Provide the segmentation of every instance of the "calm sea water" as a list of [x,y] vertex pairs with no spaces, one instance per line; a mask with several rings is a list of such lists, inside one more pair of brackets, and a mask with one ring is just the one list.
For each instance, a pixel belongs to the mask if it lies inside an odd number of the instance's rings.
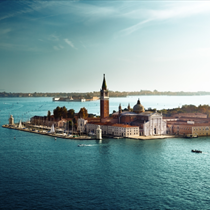
[[[87,141],[80,141],[60,139],[55,140],[51,137],[7,129],[0,128],[0,209],[210,209],[210,138],[184,139],[178,138],[174,139],[154,140],[143,141],[126,139],[104,139],[100,142],[95,140]],[[13,114],[17,123],[20,118],[25,120],[34,115],[46,115],[48,110],[52,110],[57,106],[65,106],[69,109],[74,108],[76,112],[82,107],[86,107],[88,111],[97,114],[99,110],[99,102],[72,103],[60,102],[52,102],[51,98],[0,98],[0,125],[8,122],[9,114]],[[177,97],[157,96],[145,96],[140,98],[143,105],[147,108],[170,108],[180,106],[184,104],[210,104],[210,96]],[[129,103],[134,106],[139,96],[126,98],[110,98],[110,110],[116,110],[120,102],[124,108]],[[199,149],[204,152],[200,154],[191,153],[191,149]],[[76,146],[81,143],[86,144],[85,148]]]

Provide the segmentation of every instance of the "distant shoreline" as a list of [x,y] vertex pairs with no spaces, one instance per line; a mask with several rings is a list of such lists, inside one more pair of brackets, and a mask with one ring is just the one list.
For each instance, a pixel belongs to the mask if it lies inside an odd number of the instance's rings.
[[[94,97],[100,97],[100,94],[98,90],[98,92],[94,91],[95,92],[88,92],[80,93],[76,92],[66,93],[55,93],[57,92],[51,93],[36,93],[38,92],[32,93],[22,93],[0,92],[0,98],[9,97],[11,98],[16,97],[22,97],[27,98],[34,97],[32,98],[41,97],[61,98],[74,98],[74,100],[80,100],[83,98],[87,99],[85,100],[90,100]],[[126,91],[121,92],[117,91],[109,91],[109,96],[110,98],[114,97],[118,97],[137,96],[205,96],[210,95],[210,92],[201,91],[193,92],[181,92],[183,91],[175,92],[168,91],[160,92],[155,90],[153,91],[146,90],[142,90],[140,91],[134,91],[130,92]]]

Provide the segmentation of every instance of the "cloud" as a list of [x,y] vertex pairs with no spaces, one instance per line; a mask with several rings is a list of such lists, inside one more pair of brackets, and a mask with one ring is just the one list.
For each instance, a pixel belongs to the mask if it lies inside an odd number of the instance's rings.
[[64,39],[65,42],[70,46],[75,49],[78,49],[76,48],[75,48],[74,44],[69,40],[68,39]]
[[10,32],[12,30],[9,28],[1,30],[0,29],[0,34],[6,34]]
[[51,34],[48,39],[51,41],[59,41],[59,37],[53,34]]
[[193,2],[189,1],[191,2],[180,2],[170,3],[166,5],[164,5],[164,8],[158,9],[149,9],[141,10],[143,9],[136,10],[136,9],[125,14],[124,17],[132,19],[141,19],[138,23],[132,26],[126,28],[122,30],[117,33],[117,36],[127,36],[142,28],[144,25],[150,22],[167,20],[174,19],[186,18],[192,16],[200,14],[209,13],[210,11],[210,2]]
[[54,46],[52,47],[56,50],[60,50],[64,48],[62,45],[58,45],[60,46]]
[[137,24],[122,30],[118,33],[118,36],[127,36],[140,29],[142,26],[143,25],[147,23],[152,21],[154,19],[148,19],[143,21],[142,21]]
[[[0,21],[6,19],[13,17],[15,17],[24,14],[31,13],[35,11],[40,11],[40,10],[50,6],[53,4],[53,1],[41,2],[43,1],[16,1],[16,8],[23,8],[25,9],[18,10],[5,15],[0,17]],[[11,7],[10,2],[5,1],[4,4],[1,5],[2,8],[0,9],[3,11],[8,11],[7,7]]]

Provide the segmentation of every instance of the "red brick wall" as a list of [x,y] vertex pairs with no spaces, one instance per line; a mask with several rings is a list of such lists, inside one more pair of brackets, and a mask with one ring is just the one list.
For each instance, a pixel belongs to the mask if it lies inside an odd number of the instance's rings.
[[109,117],[109,100],[100,100],[100,114],[101,118],[104,118]]

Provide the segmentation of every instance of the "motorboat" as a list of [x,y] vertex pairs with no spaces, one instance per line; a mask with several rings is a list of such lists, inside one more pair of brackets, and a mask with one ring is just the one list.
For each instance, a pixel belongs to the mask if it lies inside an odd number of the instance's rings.
[[78,144],[78,147],[86,146],[84,144]]
[[202,151],[198,150],[191,150],[191,152],[198,153],[202,153]]
[[191,134],[187,134],[187,135],[183,137],[188,138],[198,138],[198,136],[196,135]]

